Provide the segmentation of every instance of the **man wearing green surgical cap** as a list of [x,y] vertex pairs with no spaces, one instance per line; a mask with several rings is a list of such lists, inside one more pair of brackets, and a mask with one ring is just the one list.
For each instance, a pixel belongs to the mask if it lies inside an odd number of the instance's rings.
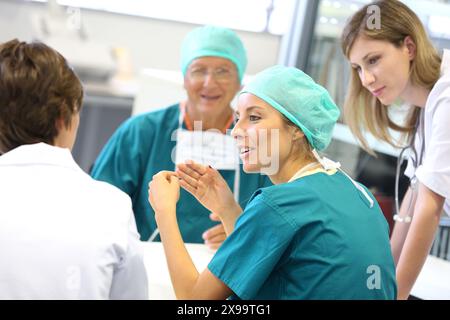
[[[198,145],[195,134],[200,132],[203,139],[200,143],[210,138],[222,140],[233,140],[227,132],[233,128],[235,121],[233,111],[230,104],[241,86],[241,82],[247,65],[247,58],[245,48],[236,33],[226,28],[211,26],[197,27],[186,35],[181,47],[181,69],[184,76],[184,87],[187,93],[187,100],[162,109],[133,117],[121,125],[106,145],[93,166],[92,176],[96,179],[111,183],[129,194],[132,199],[137,226],[142,240],[160,240],[153,212],[147,201],[148,196],[147,185],[154,175],[162,170],[174,170],[175,164],[198,155],[196,151],[200,146],[205,163],[217,168],[238,201],[244,205],[253,192],[260,187],[270,185],[270,181],[267,177],[256,174],[251,175],[244,173],[236,155],[236,165],[222,160],[221,154],[228,154],[227,149],[216,143],[211,146]],[[188,192],[182,191],[178,205],[180,214],[178,220],[183,238],[186,242],[197,243],[205,243],[215,249],[222,243],[226,236],[224,229],[217,216],[206,209],[200,204]],[[209,133],[215,129],[216,134]]]
[[[255,191],[244,210],[234,201],[230,190],[216,170],[196,163],[179,165],[176,172],[161,172],[155,176],[149,186],[149,200],[155,212],[170,270],[176,294],[179,299],[225,299],[229,297],[237,299],[396,299],[395,268],[390,248],[388,225],[375,199],[365,187],[353,180],[342,171],[339,164],[320,156],[317,151],[325,149],[330,142],[333,129],[340,113],[327,91],[299,69],[280,66],[274,66],[258,74],[241,92],[238,99],[238,120],[232,133],[237,141],[245,172],[265,172],[275,185]],[[190,192],[206,207],[220,216],[228,236],[205,270],[199,274],[185,250],[175,221],[178,213],[175,209],[180,186]]]

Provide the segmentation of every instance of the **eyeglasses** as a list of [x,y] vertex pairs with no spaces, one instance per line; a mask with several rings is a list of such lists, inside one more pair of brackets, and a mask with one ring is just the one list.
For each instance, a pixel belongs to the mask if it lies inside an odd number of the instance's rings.
[[226,68],[219,68],[212,70],[211,71],[206,68],[200,67],[194,67],[188,71],[188,74],[191,80],[197,82],[204,82],[208,75],[211,74],[215,81],[221,83],[227,83],[233,80],[235,76],[235,74],[233,71]]

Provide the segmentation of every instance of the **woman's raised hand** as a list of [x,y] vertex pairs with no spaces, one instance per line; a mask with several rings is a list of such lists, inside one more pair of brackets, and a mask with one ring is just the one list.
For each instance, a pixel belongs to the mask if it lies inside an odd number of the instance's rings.
[[177,165],[176,173],[180,179],[179,182],[181,186],[195,197],[203,206],[211,211],[216,213],[220,216],[229,208],[235,208],[237,204],[234,199],[233,194],[226,182],[217,170],[215,170],[209,166],[205,166],[188,160],[186,163]]
[[180,190],[179,179],[176,173],[171,171],[162,171],[157,174],[153,176],[152,180],[149,184],[149,201],[156,214],[157,213],[162,212],[168,212],[172,211],[175,212],[176,204],[179,198],[179,188]]

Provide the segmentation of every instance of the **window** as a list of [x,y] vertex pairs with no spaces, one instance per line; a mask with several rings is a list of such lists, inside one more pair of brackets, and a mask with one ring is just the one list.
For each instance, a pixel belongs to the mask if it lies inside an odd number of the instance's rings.
[[[125,1],[121,0],[57,0],[58,4],[71,7],[84,8],[102,11],[177,21],[200,24],[212,24],[227,27],[233,29],[243,30],[257,32],[268,32],[274,34],[282,34],[287,30],[296,0],[129,0]],[[44,0],[31,0],[39,2],[49,2]]]

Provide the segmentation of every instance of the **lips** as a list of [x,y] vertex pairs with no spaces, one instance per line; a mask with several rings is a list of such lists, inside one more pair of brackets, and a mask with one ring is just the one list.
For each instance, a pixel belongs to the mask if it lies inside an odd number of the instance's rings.
[[254,150],[254,148],[246,147],[239,147],[240,151],[240,155],[245,155],[249,153],[250,151]]
[[376,97],[380,96],[385,88],[385,86],[378,89],[373,91],[372,90],[372,94]]
[[218,95],[207,95],[201,94],[200,97],[205,100],[209,101],[213,101],[217,100],[222,96]]

